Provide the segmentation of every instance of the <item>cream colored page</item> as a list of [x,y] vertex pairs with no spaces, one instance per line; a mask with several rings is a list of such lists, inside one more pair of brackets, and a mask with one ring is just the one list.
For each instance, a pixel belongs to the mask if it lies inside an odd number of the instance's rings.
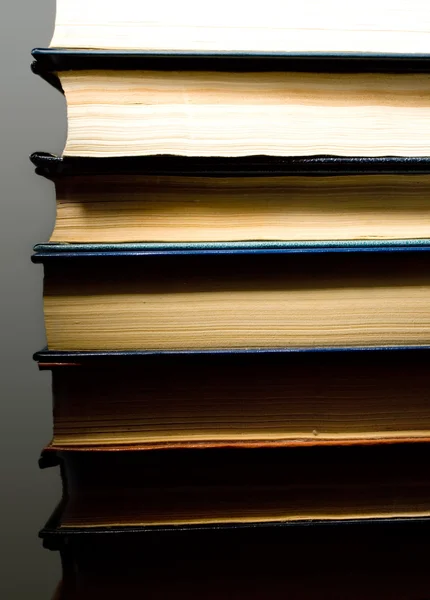
[[61,79],[67,98],[69,127],[65,155],[102,157],[165,154],[193,156],[244,156],[249,155],[298,156],[323,154],[353,156],[424,156],[429,154],[430,124],[430,74],[383,75],[375,74],[254,73],[114,71],[62,72]]
[[273,0],[245,3],[241,0],[222,0],[215,2],[199,2],[195,0],[160,0],[156,2],[137,0],[108,1],[104,0],[57,0],[55,32],[51,43],[51,47],[170,50],[330,52],[428,53],[430,49],[430,4],[425,0],[367,0],[360,2],[346,2],[342,0],[305,0],[301,2]]
[[49,350],[206,349],[268,347],[421,345],[430,344],[430,288],[426,285],[403,285],[396,287],[336,287],[325,289],[301,289],[256,291],[211,291],[167,293],[121,293],[97,294],[95,290],[69,297],[56,294],[54,289],[47,286],[45,294],[45,319]]
[[307,177],[213,178],[121,176],[108,175],[59,179],[57,183],[57,219],[51,242],[150,242],[274,240],[396,239],[430,238],[430,176],[387,176],[381,175],[342,177]]

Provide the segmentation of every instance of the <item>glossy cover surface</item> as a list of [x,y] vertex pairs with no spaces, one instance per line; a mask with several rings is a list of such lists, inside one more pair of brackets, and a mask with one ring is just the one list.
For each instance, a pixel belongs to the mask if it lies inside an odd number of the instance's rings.
[[351,353],[368,353],[372,354],[381,352],[390,354],[399,352],[414,353],[419,357],[429,358],[430,346],[382,346],[380,347],[323,347],[301,348],[266,348],[210,350],[180,351],[153,351],[149,350],[135,351],[60,351],[44,348],[33,355],[34,360],[39,362],[40,366],[45,366],[50,368],[58,366],[72,366],[83,363],[90,364],[102,361],[102,363],[146,359],[153,357],[165,358],[170,357],[174,359],[190,357],[197,358],[204,361],[204,357],[217,357],[242,356],[245,361],[250,356],[293,355],[307,353],[319,355],[329,353],[336,360],[338,355],[346,352]]
[[415,240],[405,240],[333,241],[275,242],[262,242],[258,241],[242,242],[160,243],[72,244],[39,244],[34,247],[35,254],[31,257],[34,263],[46,263],[54,260],[91,258],[96,259],[143,257],[180,256],[230,255],[279,254],[339,253],[382,252],[388,253],[397,252],[430,252],[430,239],[417,239]]
[[389,72],[430,72],[430,54],[343,53],[291,52],[219,52],[125,51],[58,49],[54,48],[35,48],[31,53],[36,62],[34,70],[40,74],[44,71],[57,71],[75,69],[115,69],[200,70],[231,70],[266,71],[271,70],[288,71]]
[[49,178],[56,178],[62,176],[104,174],[114,171],[118,174],[130,173],[137,174],[199,176],[205,177],[244,176],[280,176],[284,175],[323,176],[386,174],[397,174],[412,175],[430,173],[430,157],[350,157],[324,156],[294,157],[274,157],[261,155],[242,157],[190,157],[171,155],[160,155],[133,157],[109,157],[105,158],[83,157],[60,157],[49,153],[35,152],[29,157],[36,168],[36,173]]

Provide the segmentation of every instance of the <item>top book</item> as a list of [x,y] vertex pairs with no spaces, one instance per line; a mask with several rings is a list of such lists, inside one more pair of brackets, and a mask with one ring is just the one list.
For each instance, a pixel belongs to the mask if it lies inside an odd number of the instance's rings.
[[351,53],[402,54],[424,54],[430,51],[430,4],[424,0],[367,0],[353,3],[342,0],[304,0],[300,2],[267,0],[263,3],[245,3],[240,0],[220,0],[210,3],[187,0],[159,0],[155,2],[144,2],[140,0],[124,0],[120,2],[101,0],[57,0],[56,25],[51,47],[80,49],[230,52]]

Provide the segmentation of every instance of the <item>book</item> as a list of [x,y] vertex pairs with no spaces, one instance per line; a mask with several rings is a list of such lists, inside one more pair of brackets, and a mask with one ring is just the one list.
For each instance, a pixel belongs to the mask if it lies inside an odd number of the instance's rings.
[[268,596],[418,598],[427,593],[424,536],[430,522],[429,484],[427,474],[430,414],[426,405],[430,330],[427,207],[430,161],[427,150],[430,116],[427,97],[430,57],[425,45],[430,13],[421,3],[347,7],[331,0],[322,7],[309,0],[299,7],[275,4],[243,10],[237,3],[202,8],[166,2],[143,9],[136,0],[91,6],[59,0],[52,49],[35,49],[33,70],[66,96],[69,128],[62,157],[38,153],[32,157],[38,173],[54,180],[58,199],[58,220],[49,244],[37,245],[33,259],[45,266],[44,299],[48,348],[35,355],[41,368],[52,370],[54,405],[54,437],[41,456],[40,466],[60,466],[64,496],[41,534],[47,548],[60,550],[64,575],[56,596],[68,600],[118,596],[262,598]]
[[380,157],[391,156],[417,157],[427,154],[429,111],[426,99],[429,74],[412,72],[384,73],[360,72],[346,73],[289,71],[281,70],[252,72],[252,65],[245,64],[246,71],[220,71],[214,62],[210,70],[108,70],[86,69],[57,71],[68,105],[68,136],[64,152],[65,156],[103,157],[153,155],[215,156],[236,157],[254,155],[288,156],[331,155]]
[[406,240],[430,238],[430,208],[427,198],[430,192],[430,175],[393,175],[283,176],[213,177],[207,176],[116,174],[54,176],[57,201],[56,225],[49,241],[59,243],[185,242],[294,241],[377,240],[386,239]]
[[214,598],[226,597],[238,600],[245,597],[260,600],[268,594],[287,596],[295,599],[336,597],[357,600],[370,597],[418,600],[425,597],[428,589],[426,570],[428,520],[411,518],[406,523],[400,519],[373,520],[333,525],[317,523],[313,527],[285,525],[246,526],[233,528],[218,527],[207,530],[178,527],[174,532],[159,531],[155,533],[143,528],[115,530],[85,530],[70,532],[50,528],[42,532],[44,544],[60,552],[63,557],[64,583],[63,590],[71,594],[67,598],[88,600],[97,597],[113,599],[121,595],[140,597],[145,594],[155,599],[178,598]]
[[428,35],[430,31],[428,6],[420,0],[411,0],[406,4],[400,0],[346,5],[338,0],[328,0],[322,4],[312,0],[306,0],[299,4],[290,1],[281,3],[271,0],[263,5],[259,4],[243,6],[238,0],[217,2],[208,6],[185,0],[179,5],[171,0],[165,0],[149,5],[133,0],[107,3],[100,0],[94,0],[88,5],[82,0],[57,0],[57,7],[54,36],[51,42],[52,47],[96,49],[155,49],[171,51],[188,50],[249,51],[349,52],[420,53],[428,51]]
[[155,253],[150,250],[117,252],[111,248],[92,248],[72,253],[44,252],[34,258],[45,263],[44,305],[48,347],[52,350],[147,350],[151,351],[239,349],[380,346],[427,346],[430,338],[429,319],[430,283],[428,265],[428,244],[394,253],[389,247],[374,247],[372,252],[312,252],[312,248],[296,253],[250,249],[242,253],[231,250],[225,254],[214,251],[203,251]]
[[261,447],[371,444],[430,441],[430,410],[427,399],[430,380],[427,367],[428,349],[402,351],[283,353],[172,355],[157,356],[102,354],[40,352],[36,356],[41,369],[51,369],[54,410],[54,433],[50,449],[65,450],[80,447],[119,447],[132,444],[142,449],[221,447]]
[[46,450],[43,459],[51,465],[60,459],[64,486],[64,499],[58,511],[57,528],[71,532],[94,529],[148,527],[155,531],[164,529],[174,531],[176,527],[234,526],[248,524],[325,521],[330,522],[393,518],[426,518],[430,516],[429,485],[427,475],[428,445],[415,443],[384,446],[300,448],[277,449],[185,450],[144,452],[125,447],[121,449],[85,448],[53,454],[53,450]]

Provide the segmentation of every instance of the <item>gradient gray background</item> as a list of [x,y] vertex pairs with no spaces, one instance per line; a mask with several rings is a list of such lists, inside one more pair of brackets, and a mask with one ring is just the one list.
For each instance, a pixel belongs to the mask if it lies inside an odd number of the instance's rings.
[[31,48],[48,46],[54,27],[55,0],[0,0],[0,304],[0,355],[0,434],[1,452],[0,537],[2,545],[0,583],[0,598],[6,600],[49,600],[61,573],[59,555],[43,548],[37,534],[60,498],[61,486],[57,469],[39,470],[37,462],[42,447],[50,440],[52,429],[51,378],[49,372],[38,372],[37,365],[32,360],[32,353],[45,345],[42,306],[42,268],[29,262],[33,244],[49,239],[55,216],[55,201],[53,184],[35,175],[28,156],[34,151],[62,152],[66,133],[66,112],[62,95],[30,72]]

